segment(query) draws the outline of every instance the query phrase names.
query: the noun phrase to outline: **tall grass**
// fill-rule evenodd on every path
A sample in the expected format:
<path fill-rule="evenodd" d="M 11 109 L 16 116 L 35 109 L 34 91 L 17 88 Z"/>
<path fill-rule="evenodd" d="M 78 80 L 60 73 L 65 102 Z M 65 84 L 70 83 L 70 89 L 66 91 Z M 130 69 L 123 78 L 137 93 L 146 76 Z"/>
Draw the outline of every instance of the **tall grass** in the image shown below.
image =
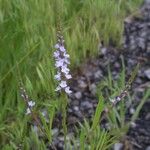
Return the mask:
<path fill-rule="evenodd" d="M 26 118 L 24 118 L 24 105 L 19 95 L 18 88 L 18 81 L 17 68 L 19 69 L 22 78 L 29 93 L 41 107 L 44 105 L 51 105 L 51 103 L 58 104 L 53 102 L 55 95 L 54 89 L 55 85 L 53 78 L 54 72 L 53 61 L 51 57 L 54 49 L 53 46 L 56 40 L 56 12 L 55 10 L 56 0 L 50 0 L 0 0 L 0 111 L 1 109 L 0 118 L 0 145 L 7 143 L 8 137 L 11 137 L 10 144 L 14 145 L 16 136 L 20 137 L 20 141 L 25 134 L 20 131 L 26 131 L 24 124 L 19 121 L 23 119 L 25 123 Z M 109 1 L 107 0 L 78 0 L 74 1 L 70 0 L 63 0 L 63 26 L 67 49 L 70 54 L 71 58 L 72 69 L 87 58 L 85 57 L 94 56 L 99 52 L 98 45 L 102 40 L 106 45 L 111 44 L 118 46 L 121 44 L 121 39 L 123 28 L 123 21 L 125 16 L 129 13 L 135 10 L 142 0 L 116 0 Z M 18 131 L 12 135 L 7 131 L 14 129 Z M 31 134 L 31 138 L 34 136 L 35 142 L 37 137 Z M 27 142 L 30 139 L 26 138 Z M 40 147 L 43 147 L 42 142 Z"/>

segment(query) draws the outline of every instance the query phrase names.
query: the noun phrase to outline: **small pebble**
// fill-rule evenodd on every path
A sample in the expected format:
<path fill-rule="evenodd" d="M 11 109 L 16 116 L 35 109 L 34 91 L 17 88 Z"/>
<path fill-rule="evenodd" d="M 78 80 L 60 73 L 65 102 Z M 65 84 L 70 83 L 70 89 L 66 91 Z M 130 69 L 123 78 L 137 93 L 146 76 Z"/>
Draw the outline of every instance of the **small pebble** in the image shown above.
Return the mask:
<path fill-rule="evenodd" d="M 135 112 L 135 109 L 133 108 L 130 108 L 129 110 L 131 115 L 132 113 L 132 116 Z"/>
<path fill-rule="evenodd" d="M 144 73 L 146 77 L 150 80 L 150 68 L 146 70 L 145 69 Z"/>
<path fill-rule="evenodd" d="M 75 111 L 79 111 L 79 107 L 78 106 L 74 106 L 73 108 Z"/>
<path fill-rule="evenodd" d="M 148 113 L 145 118 L 146 120 L 150 120 L 150 113 Z"/>
<path fill-rule="evenodd" d="M 104 47 L 102 48 L 101 49 L 101 54 L 104 55 L 107 53 L 107 49 L 108 48 Z"/>
<path fill-rule="evenodd" d="M 121 143 L 115 143 L 114 146 L 114 150 L 121 150 L 123 146 L 123 144 Z"/>
<path fill-rule="evenodd" d="M 150 146 L 149 145 L 146 149 L 146 150 L 150 150 Z"/>
<path fill-rule="evenodd" d="M 81 105 L 82 109 L 92 109 L 93 107 L 93 105 L 88 101 L 85 101 L 81 102 Z"/>
<path fill-rule="evenodd" d="M 150 5 L 150 0 L 145 0 L 144 2 L 145 4 Z"/>
<path fill-rule="evenodd" d="M 57 136 L 59 131 L 58 128 L 54 128 L 53 130 L 52 128 L 52 134 L 53 136 Z"/>
<path fill-rule="evenodd" d="M 137 126 L 135 122 L 131 122 L 131 127 L 134 128 Z"/>
<path fill-rule="evenodd" d="M 98 79 L 103 76 L 102 73 L 102 72 L 103 71 L 99 70 L 94 74 L 94 78 Z"/>
<path fill-rule="evenodd" d="M 71 103 L 72 106 L 79 106 L 79 100 L 72 100 Z"/>
<path fill-rule="evenodd" d="M 84 89 L 85 88 L 87 87 L 87 83 L 83 82 L 85 81 L 80 80 L 78 81 L 79 83 L 79 87 Z"/>
<path fill-rule="evenodd" d="M 89 89 L 93 95 L 95 95 L 97 90 L 97 85 L 96 87 L 95 83 L 94 83 L 90 85 L 89 88 Z"/>
<path fill-rule="evenodd" d="M 82 95 L 83 94 L 79 91 L 74 94 L 76 99 L 81 99 Z"/>

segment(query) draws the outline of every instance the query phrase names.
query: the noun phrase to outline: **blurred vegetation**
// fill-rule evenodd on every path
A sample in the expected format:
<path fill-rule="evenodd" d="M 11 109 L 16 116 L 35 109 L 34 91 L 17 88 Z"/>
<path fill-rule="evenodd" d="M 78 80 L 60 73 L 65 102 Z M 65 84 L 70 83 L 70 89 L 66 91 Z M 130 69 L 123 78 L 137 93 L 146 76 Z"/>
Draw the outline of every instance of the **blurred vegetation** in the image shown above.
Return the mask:
<path fill-rule="evenodd" d="M 6 149 L 10 149 L 4 144 L 8 143 L 15 149 L 15 143 L 20 143 L 18 139 L 26 139 L 25 142 L 29 141 L 28 137 L 25 138 L 26 132 L 26 117 L 24 117 L 24 104 L 19 95 L 18 84 L 18 69 L 29 93 L 39 106 L 47 105 L 48 103 L 52 107 L 49 103 L 56 103 L 52 101 L 55 96 L 54 88 L 55 90 L 55 84 L 53 79 L 54 71 L 54 66 L 52 54 L 53 52 L 56 39 L 56 17 L 57 13 L 56 10 L 57 0 L 0 0 L 0 111 L 1 109 L 0 118 L 0 145 L 5 145 Z M 123 23 L 125 16 L 126 16 L 136 10 L 143 0 L 74 0 L 61 0 L 62 4 L 62 21 L 65 41 L 67 49 L 71 57 L 71 66 L 72 70 L 77 66 L 78 66 L 88 57 L 96 56 L 99 52 L 99 45 L 102 41 L 106 45 L 114 45 L 119 47 L 121 45 L 123 30 Z M 37 137 L 31 132 L 30 137 L 34 136 L 35 142 Z M 44 144 L 41 142 L 39 147 L 44 147 Z M 11 132 L 13 128 L 14 132 Z"/>

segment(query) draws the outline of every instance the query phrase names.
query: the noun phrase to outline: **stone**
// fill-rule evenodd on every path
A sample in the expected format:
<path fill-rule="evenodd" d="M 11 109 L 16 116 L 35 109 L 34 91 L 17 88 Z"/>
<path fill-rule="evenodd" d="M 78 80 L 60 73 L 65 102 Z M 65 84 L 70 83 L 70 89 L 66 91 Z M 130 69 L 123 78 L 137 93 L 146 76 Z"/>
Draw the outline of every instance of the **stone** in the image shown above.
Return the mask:
<path fill-rule="evenodd" d="M 144 2 L 145 4 L 150 5 L 150 0 L 145 0 Z"/>
<path fill-rule="evenodd" d="M 73 100 L 72 102 L 71 100 L 71 105 L 74 106 L 78 106 L 79 104 L 79 100 Z"/>
<path fill-rule="evenodd" d="M 121 150 L 123 146 L 123 144 L 121 143 L 115 143 L 114 146 L 114 150 Z"/>
<path fill-rule="evenodd" d="M 94 74 L 94 78 L 98 79 L 103 76 L 102 73 L 102 72 L 103 71 L 99 70 Z"/>
<path fill-rule="evenodd" d="M 150 68 L 144 71 L 144 75 L 150 80 Z"/>
<path fill-rule="evenodd" d="M 92 109 L 93 107 L 93 105 L 88 101 L 85 101 L 81 102 L 81 105 L 82 109 Z"/>
<path fill-rule="evenodd" d="M 68 108 L 68 113 L 72 113 L 74 111 L 70 108 Z"/>
<path fill-rule="evenodd" d="M 59 132 L 58 128 L 54 128 L 53 130 L 52 128 L 52 135 L 56 137 L 57 136 Z"/>
<path fill-rule="evenodd" d="M 78 106 L 74 106 L 73 109 L 75 111 L 79 111 L 79 107 Z"/>
<path fill-rule="evenodd" d="M 82 80 L 77 81 L 79 82 L 79 87 L 84 89 L 85 88 L 87 87 L 87 83 L 86 83 Z"/>
<path fill-rule="evenodd" d="M 137 126 L 135 122 L 131 122 L 131 127 L 134 128 Z"/>
<path fill-rule="evenodd" d="M 108 48 L 104 47 L 102 48 L 101 49 L 101 54 L 104 55 L 107 53 L 107 49 Z"/>
<path fill-rule="evenodd" d="M 74 114 L 76 116 L 80 119 L 83 119 L 83 115 L 80 110 L 79 111 L 75 111 Z"/>
<path fill-rule="evenodd" d="M 150 146 L 149 145 L 146 149 L 146 150 L 150 150 Z"/>
<path fill-rule="evenodd" d="M 150 120 L 150 113 L 148 113 L 145 117 L 146 120 Z"/>
<path fill-rule="evenodd" d="M 135 113 L 135 109 L 134 108 L 130 108 L 129 110 L 130 114 L 134 115 L 133 114 Z"/>
<path fill-rule="evenodd" d="M 93 95 L 95 95 L 97 91 L 97 88 L 95 84 L 93 83 L 94 84 L 90 84 L 89 89 Z"/>
<path fill-rule="evenodd" d="M 74 94 L 74 95 L 76 99 L 81 99 L 82 97 L 82 93 L 79 91 Z"/>
<path fill-rule="evenodd" d="M 120 64 L 121 63 L 115 62 L 114 66 L 116 67 L 114 68 L 120 68 Z"/>

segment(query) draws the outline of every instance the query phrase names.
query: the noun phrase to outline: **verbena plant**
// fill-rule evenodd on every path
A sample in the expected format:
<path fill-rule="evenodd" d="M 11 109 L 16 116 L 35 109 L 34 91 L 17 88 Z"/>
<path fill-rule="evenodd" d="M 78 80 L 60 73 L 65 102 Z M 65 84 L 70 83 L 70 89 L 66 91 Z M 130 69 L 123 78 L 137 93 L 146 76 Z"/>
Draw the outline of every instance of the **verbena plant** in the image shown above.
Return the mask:
<path fill-rule="evenodd" d="M 59 102 L 54 100 L 57 98 L 55 90 L 56 84 L 53 78 L 55 74 L 54 64 L 52 59 L 54 41 L 56 41 L 55 12 L 55 0 L 46 1 L 40 0 L 32 0 L 28 1 L 24 0 L 20 1 L 16 0 L 11 1 L 7 0 L 0 0 L 0 29 L 1 33 L 0 44 L 0 97 L 1 101 L 0 106 L 1 110 L 0 117 L 0 145 L 5 149 L 16 149 L 20 147 L 26 149 L 45 149 L 46 145 L 43 140 L 39 140 L 38 135 L 34 133 L 34 128 L 31 130 L 27 127 L 33 124 L 31 117 L 23 114 L 26 112 L 26 107 L 21 100 L 18 90 L 18 86 L 17 65 L 20 72 L 20 75 L 25 82 L 23 87 L 26 87 L 28 95 L 31 95 L 36 105 L 33 107 L 35 111 L 46 107 L 48 112 L 49 124 L 39 111 L 37 115 L 41 120 L 40 125 L 44 126 L 44 131 L 40 131 L 41 134 L 44 133 L 45 138 L 52 142 L 52 131 L 51 133 L 53 119 L 58 109 L 59 111 Z M 141 0 L 129 1 L 125 1 L 121 0 L 108 2 L 104 0 L 90 0 L 84 1 L 78 0 L 76 3 L 71 0 L 64 0 L 63 11 L 64 17 L 63 21 L 64 25 L 64 35 L 71 58 L 71 67 L 74 68 L 74 66 L 79 65 L 82 60 L 88 56 L 93 56 L 98 53 L 97 47 L 101 40 L 106 44 L 112 43 L 119 46 L 123 28 L 123 19 L 128 12 L 135 10 L 136 6 L 140 4 Z M 34 103 L 29 102 L 28 106 L 33 106 Z M 98 133 L 101 133 L 101 129 L 97 127 Z M 50 57 L 47 49 L 50 49 Z M 87 127 L 83 126 L 82 131 Z M 82 139 L 82 133 L 81 136 L 81 141 Z"/>

